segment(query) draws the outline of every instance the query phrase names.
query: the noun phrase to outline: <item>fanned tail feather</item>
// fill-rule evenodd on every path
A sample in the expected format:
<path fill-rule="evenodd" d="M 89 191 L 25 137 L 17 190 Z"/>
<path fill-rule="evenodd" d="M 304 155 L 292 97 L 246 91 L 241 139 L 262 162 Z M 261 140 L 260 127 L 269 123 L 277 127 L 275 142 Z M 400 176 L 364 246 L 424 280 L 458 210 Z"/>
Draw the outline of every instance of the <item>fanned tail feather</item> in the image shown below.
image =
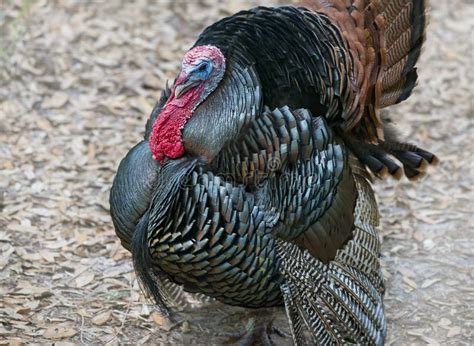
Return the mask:
<path fill-rule="evenodd" d="M 386 25 L 385 36 L 385 43 L 387 54 L 385 71 L 382 76 L 382 98 L 381 107 L 385 107 L 402 101 L 409 97 L 416 84 L 417 76 L 415 66 L 421 53 L 422 45 L 426 37 L 425 32 L 427 21 L 426 8 L 427 10 L 427 0 L 382 0 L 379 5 L 381 13 L 385 20 Z"/>
<path fill-rule="evenodd" d="M 411 179 L 416 179 L 424 175 L 429 164 L 434 164 L 439 161 L 434 154 L 410 144 L 405 143 L 387 134 L 387 125 L 381 114 L 381 109 L 402 102 L 410 96 L 417 83 L 417 76 L 416 64 L 420 56 L 426 35 L 428 0 L 302 0 L 301 5 L 319 12 L 325 13 L 344 34 L 354 66 L 351 71 L 357 84 L 356 92 L 359 111 L 351 116 L 343 126 L 340 134 L 348 146 L 376 177 L 384 178 L 389 175 L 397 179 L 404 175 Z"/>
<path fill-rule="evenodd" d="M 383 63 L 378 76 L 375 89 L 380 91 L 375 93 L 377 107 L 384 108 L 402 102 L 410 96 L 417 83 L 417 71 L 415 66 L 420 56 L 423 44 L 426 38 L 427 14 L 428 0 L 370 0 L 369 3 L 376 7 L 384 23 L 381 36 L 384 49 L 380 51 Z M 376 143 L 358 145 L 358 156 L 370 169 L 375 175 L 382 177 L 389 174 L 398 179 L 404 174 L 409 180 L 414 180 L 424 176 L 428 165 L 439 162 L 435 155 L 414 145 L 402 142 L 393 134 L 393 130 L 388 128 L 386 120 L 382 118 L 384 138 L 379 138 Z"/>

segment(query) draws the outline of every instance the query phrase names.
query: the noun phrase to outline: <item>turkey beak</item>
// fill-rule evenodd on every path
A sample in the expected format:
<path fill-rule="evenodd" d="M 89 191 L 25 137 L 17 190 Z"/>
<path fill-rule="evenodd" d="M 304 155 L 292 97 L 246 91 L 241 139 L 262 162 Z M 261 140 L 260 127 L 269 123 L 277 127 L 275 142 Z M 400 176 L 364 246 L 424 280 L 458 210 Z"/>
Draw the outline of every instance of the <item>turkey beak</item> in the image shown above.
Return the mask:
<path fill-rule="evenodd" d="M 176 99 L 183 95 L 185 93 L 192 88 L 200 84 L 200 80 L 192 80 L 188 78 L 189 79 L 187 79 L 178 85 L 175 86 L 174 95 Z"/>

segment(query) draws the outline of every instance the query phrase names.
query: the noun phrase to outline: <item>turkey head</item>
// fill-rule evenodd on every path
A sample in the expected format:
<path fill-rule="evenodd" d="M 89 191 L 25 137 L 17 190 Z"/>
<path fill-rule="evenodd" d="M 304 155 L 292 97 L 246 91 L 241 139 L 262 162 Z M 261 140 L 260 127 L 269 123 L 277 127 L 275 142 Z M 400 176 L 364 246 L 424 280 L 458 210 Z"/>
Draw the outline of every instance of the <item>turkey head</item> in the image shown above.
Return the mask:
<path fill-rule="evenodd" d="M 212 46 L 199 46 L 189 51 L 185 56 L 182 65 L 181 72 L 175 81 L 171 95 L 164 106 L 160 115 L 154 123 L 150 139 L 150 148 L 154 159 L 158 160 L 162 162 L 165 158 L 175 159 L 184 155 L 185 149 L 183 143 L 182 130 L 186 123 L 200 103 L 213 91 L 214 91 L 224 75 L 225 69 L 225 60 L 220 50 Z"/>
<path fill-rule="evenodd" d="M 252 67 L 243 67 L 239 64 L 231 63 L 226 64 L 226 59 L 220 49 L 211 45 L 194 47 L 186 53 L 183 60 L 181 70 L 172 87 L 171 94 L 159 115 L 154 122 L 149 140 L 151 151 L 154 159 L 162 162 L 168 159 L 175 159 L 187 155 L 198 158 L 205 163 L 211 162 L 227 143 L 235 139 L 245 123 L 257 113 L 261 105 L 260 89 L 258 79 Z"/>

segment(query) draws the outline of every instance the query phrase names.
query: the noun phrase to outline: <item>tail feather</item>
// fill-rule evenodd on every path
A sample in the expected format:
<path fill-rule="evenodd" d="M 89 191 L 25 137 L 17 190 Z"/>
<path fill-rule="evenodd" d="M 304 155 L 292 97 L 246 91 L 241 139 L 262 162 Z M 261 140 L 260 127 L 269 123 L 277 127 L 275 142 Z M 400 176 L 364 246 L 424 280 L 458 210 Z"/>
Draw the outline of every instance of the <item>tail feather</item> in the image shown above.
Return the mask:
<path fill-rule="evenodd" d="M 389 48 L 388 53 L 389 57 L 391 52 L 398 51 L 402 52 L 405 48 L 410 45 L 411 34 L 409 28 L 408 28 L 400 23 L 408 22 L 410 13 L 410 8 L 406 4 L 403 9 L 398 13 L 393 14 L 386 11 L 384 15 L 387 27 L 385 33 L 385 37 L 387 44 Z M 386 62 L 390 66 L 394 65 L 393 61 L 398 61 L 399 59 Z"/>
<path fill-rule="evenodd" d="M 397 40 L 393 44 L 393 45 L 387 52 L 386 67 L 388 72 L 394 66 L 400 62 L 403 62 L 404 70 L 400 71 L 405 74 L 409 72 L 414 66 L 421 52 L 421 44 L 424 42 L 417 42 L 415 46 L 411 48 L 407 55 L 406 47 L 410 45 L 411 35 L 410 29 L 402 33 L 401 33 Z M 384 84 L 384 89 L 386 86 Z"/>
<path fill-rule="evenodd" d="M 398 103 L 408 98 L 416 85 L 417 75 L 415 67 L 421 53 L 421 49 L 426 36 L 425 33 L 427 21 L 426 8 L 427 10 L 427 0 L 381 0 L 378 5 L 380 13 L 383 17 L 385 22 L 385 30 L 384 34 L 386 57 L 386 65 L 381 74 L 381 88 L 382 92 L 380 105 L 382 108 L 394 104 Z"/>
<path fill-rule="evenodd" d="M 385 107 L 391 105 L 399 103 L 409 97 L 417 83 L 418 74 L 416 69 L 412 69 L 403 79 L 399 79 L 400 72 L 392 71 L 393 73 L 394 82 L 385 82 L 391 86 L 386 88 L 383 92 L 380 99 L 380 103 L 381 107 Z"/>
<path fill-rule="evenodd" d="M 352 271 L 348 265 L 343 269 L 341 265 L 337 265 L 331 272 L 331 277 L 334 282 L 347 293 L 350 298 L 354 301 L 356 305 L 360 306 L 364 313 L 374 321 L 376 321 L 376 316 L 375 312 L 380 298 L 380 293 L 373 288 L 373 284 L 367 281 L 365 276 L 359 272 Z"/>
<path fill-rule="evenodd" d="M 421 48 L 425 39 L 427 0 L 302 0 L 300 4 L 317 11 L 326 13 L 344 33 L 355 64 L 354 74 L 363 78 L 358 81 L 360 109 L 364 109 L 364 117 L 371 118 L 371 112 L 367 110 L 367 106 L 374 103 L 380 109 L 400 102 L 409 97 L 416 84 L 417 76 L 415 67 L 421 52 Z M 372 127 L 380 129 L 379 119 L 376 112 L 369 123 L 359 122 L 358 126 L 367 126 L 365 135 L 372 140 L 375 134 Z M 349 128 L 353 128 L 351 122 Z"/>
<path fill-rule="evenodd" d="M 350 109 L 354 111 L 341 126 L 341 136 L 356 155 L 375 175 L 381 178 L 389 175 L 398 179 L 404 174 L 410 179 L 415 179 L 424 175 L 426 170 L 424 163 L 416 159 L 421 156 L 428 163 L 437 161 L 434 155 L 418 148 L 414 150 L 393 150 L 387 151 L 386 136 L 386 125 L 381 115 L 381 109 L 404 101 L 411 95 L 417 83 L 418 76 L 416 67 L 426 35 L 427 15 L 427 0 L 302 0 L 301 5 L 316 11 L 326 14 L 343 33 L 353 64 L 349 71 L 353 74 L 356 85 L 354 101 L 358 104 Z M 397 141 L 398 146 L 404 142 Z"/>
<path fill-rule="evenodd" d="M 346 262 L 346 269 L 348 275 L 356 276 L 356 280 L 364 282 L 364 287 L 367 287 L 368 291 L 367 292 L 374 298 L 384 290 L 384 285 L 383 278 L 379 272 L 380 268 L 378 264 L 375 268 L 371 269 L 365 264 L 361 264 L 359 258 L 352 254 L 351 247 L 348 247 L 343 255 L 339 256 L 339 260 Z M 351 270 L 347 269 L 348 268 L 352 268 Z"/>
<path fill-rule="evenodd" d="M 411 69 L 408 73 L 404 73 L 408 59 L 407 55 L 402 57 L 402 58 L 386 69 L 381 78 L 382 92 L 382 98 L 388 93 L 398 92 L 405 87 L 406 81 L 415 79 L 410 84 L 416 85 L 417 74 L 415 69 L 414 73 Z M 386 107 L 382 100 L 382 107 Z M 389 104 L 385 105 L 388 106 Z"/>

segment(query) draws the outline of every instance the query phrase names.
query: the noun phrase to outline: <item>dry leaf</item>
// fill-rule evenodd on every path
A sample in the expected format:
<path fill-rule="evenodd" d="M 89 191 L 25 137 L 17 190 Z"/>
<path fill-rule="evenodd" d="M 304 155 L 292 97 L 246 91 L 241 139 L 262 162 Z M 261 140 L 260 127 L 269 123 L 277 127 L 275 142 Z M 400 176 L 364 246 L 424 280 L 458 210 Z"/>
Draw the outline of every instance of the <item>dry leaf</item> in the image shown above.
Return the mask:
<path fill-rule="evenodd" d="M 42 107 L 47 108 L 60 108 L 62 107 L 68 102 L 69 98 L 68 94 L 67 94 L 63 92 L 56 92 L 50 97 L 44 100 L 42 104 Z"/>
<path fill-rule="evenodd" d="M 411 279 L 408 277 L 404 276 L 403 278 L 403 282 L 404 282 L 412 288 L 415 289 L 418 287 L 415 281 Z"/>
<path fill-rule="evenodd" d="M 157 312 L 155 312 L 151 314 L 152 318 L 156 325 L 165 330 L 168 331 L 171 329 L 171 324 L 167 318 Z"/>
<path fill-rule="evenodd" d="M 69 326 L 59 325 L 55 325 L 57 326 L 51 326 L 46 329 L 43 334 L 43 337 L 49 339 L 61 339 L 71 337 L 77 334 L 77 331 L 73 328 Z"/>
<path fill-rule="evenodd" d="M 77 312 L 77 314 L 81 316 L 82 317 L 87 317 L 87 318 L 91 317 L 89 313 L 84 309 L 78 309 Z"/>
<path fill-rule="evenodd" d="M 458 326 L 454 326 L 456 327 L 453 327 L 448 330 L 447 337 L 450 338 L 458 335 L 461 334 L 461 328 Z"/>
<path fill-rule="evenodd" d="M 15 292 L 17 294 L 30 296 L 36 296 L 34 297 L 42 296 L 50 291 L 49 290 L 49 289 L 45 287 L 37 286 L 32 286 L 28 284 L 22 287 L 22 288 Z"/>
<path fill-rule="evenodd" d="M 94 279 L 95 275 L 94 273 L 89 271 L 90 272 L 85 272 L 75 279 L 76 285 L 76 287 L 80 288 L 85 286 L 91 283 Z"/>
<path fill-rule="evenodd" d="M 55 262 L 55 256 L 57 256 L 56 254 L 50 251 L 46 250 L 39 250 L 39 254 L 46 260 L 51 263 Z"/>
<path fill-rule="evenodd" d="M 440 279 L 438 278 L 434 279 L 426 280 L 422 283 L 421 288 L 425 289 L 426 288 L 427 288 L 440 281 Z"/>
<path fill-rule="evenodd" d="M 143 303 L 142 308 L 140 314 L 141 316 L 148 317 L 150 315 L 150 311 L 148 307 L 148 305 L 144 304 Z"/>
<path fill-rule="evenodd" d="M 439 320 L 438 325 L 444 327 L 448 326 L 452 324 L 452 321 L 447 318 L 444 317 Z"/>
<path fill-rule="evenodd" d="M 413 237 L 415 240 L 420 242 L 424 240 L 424 237 L 423 232 L 419 231 L 417 231 L 413 233 Z"/>
<path fill-rule="evenodd" d="M 92 318 L 92 323 L 96 325 L 103 325 L 106 323 L 107 323 L 111 316 L 111 312 L 112 311 L 108 310 L 97 315 Z"/>
<path fill-rule="evenodd" d="M 0 271 L 1 271 L 5 268 L 9 261 L 8 258 L 0 257 Z"/>
<path fill-rule="evenodd" d="M 40 302 L 41 301 L 35 300 L 34 301 L 30 301 L 25 304 L 25 306 L 20 307 L 16 309 L 16 312 L 20 314 L 26 314 L 34 310 L 39 306 Z"/>
<path fill-rule="evenodd" d="M 33 300 L 35 301 L 30 301 L 26 303 L 27 308 L 28 307 L 32 310 L 34 310 L 39 306 L 40 302 L 39 300 Z"/>
<path fill-rule="evenodd" d="M 152 335 L 146 335 L 146 336 L 140 339 L 137 343 L 138 345 L 142 345 L 147 344 L 151 336 Z"/>
<path fill-rule="evenodd" d="M 24 344 L 21 339 L 12 339 L 8 340 L 8 342 L 9 346 L 22 346 Z"/>

